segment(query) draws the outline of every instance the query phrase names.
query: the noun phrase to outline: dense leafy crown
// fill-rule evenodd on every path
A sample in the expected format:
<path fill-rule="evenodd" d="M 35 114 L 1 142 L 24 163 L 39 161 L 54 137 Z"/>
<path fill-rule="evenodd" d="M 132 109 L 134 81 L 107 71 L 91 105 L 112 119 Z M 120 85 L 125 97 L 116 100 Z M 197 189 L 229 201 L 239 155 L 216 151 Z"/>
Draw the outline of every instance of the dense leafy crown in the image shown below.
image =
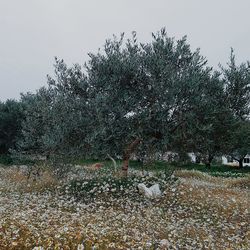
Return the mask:
<path fill-rule="evenodd" d="M 235 123 L 248 119 L 249 111 L 249 63 L 236 66 L 233 51 L 227 68 L 222 68 L 221 72 L 213 72 L 212 68 L 208 67 L 206 59 L 201 55 L 199 50 L 192 51 L 186 37 L 176 40 L 167 36 L 165 29 L 152 35 L 152 41 L 148 43 L 139 43 L 135 32 L 132 33 L 132 38 L 125 41 L 124 34 L 111 40 L 107 40 L 102 50 L 95 54 L 89 53 L 90 60 L 82 67 L 77 64 L 72 67 L 67 67 L 63 60 L 56 59 L 55 66 L 55 78 L 48 77 L 48 88 L 42 88 L 35 94 L 24 94 L 21 101 L 25 108 L 25 120 L 22 127 L 22 138 L 18 144 L 21 151 L 32 151 L 44 154 L 80 154 L 87 157 L 106 157 L 108 153 L 114 157 L 121 157 L 128 146 L 138 141 L 137 155 L 143 157 L 151 155 L 160 155 L 168 150 L 177 151 L 191 151 L 203 154 L 215 155 L 224 152 L 228 152 L 231 143 L 229 139 L 236 127 Z"/>

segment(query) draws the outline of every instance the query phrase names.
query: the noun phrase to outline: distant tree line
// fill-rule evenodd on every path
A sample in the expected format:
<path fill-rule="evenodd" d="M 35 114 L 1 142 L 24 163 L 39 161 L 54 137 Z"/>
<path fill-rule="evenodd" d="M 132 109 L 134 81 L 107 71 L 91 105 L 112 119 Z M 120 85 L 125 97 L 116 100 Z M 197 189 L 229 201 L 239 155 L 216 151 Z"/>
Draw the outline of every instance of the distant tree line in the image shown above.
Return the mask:
<path fill-rule="evenodd" d="M 123 34 L 118 38 L 107 40 L 102 50 L 95 54 L 89 53 L 89 60 L 83 67 L 77 64 L 69 68 L 63 60 L 55 59 L 55 78 L 48 77 L 48 86 L 41 88 L 35 93 L 22 94 L 20 101 L 8 101 L 0 104 L 0 153 L 19 152 L 27 154 L 77 156 L 88 158 L 105 158 L 107 155 L 124 160 L 122 168 L 126 173 L 132 155 L 144 161 L 163 155 L 168 151 L 178 152 L 180 156 L 192 151 L 209 166 L 214 157 L 222 155 L 230 155 L 242 165 L 243 159 L 250 150 L 250 63 L 236 64 L 233 49 L 227 66 L 216 70 L 208 66 L 206 58 L 201 55 L 199 50 L 192 51 L 185 37 L 179 40 L 168 37 L 167 32 L 163 29 L 152 35 L 152 40 L 148 43 L 141 43 L 137 41 L 136 33 L 132 32 L 132 39 L 125 40 Z"/>

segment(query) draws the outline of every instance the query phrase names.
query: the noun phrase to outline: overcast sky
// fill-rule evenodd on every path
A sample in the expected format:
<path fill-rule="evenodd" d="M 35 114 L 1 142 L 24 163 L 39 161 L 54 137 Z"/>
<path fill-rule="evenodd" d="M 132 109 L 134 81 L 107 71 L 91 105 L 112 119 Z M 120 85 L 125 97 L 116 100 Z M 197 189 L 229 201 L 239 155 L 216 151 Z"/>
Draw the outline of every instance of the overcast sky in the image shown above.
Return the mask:
<path fill-rule="evenodd" d="M 169 36 L 179 38 L 186 35 L 193 49 L 200 47 L 202 55 L 206 56 L 210 65 L 216 67 L 220 61 L 224 65 L 228 59 L 231 46 L 235 49 L 238 63 L 250 59 L 250 0 L 139 0 L 0 0 L 0 100 L 4 101 L 9 98 L 19 98 L 19 93 L 29 91 L 33 92 L 40 87 L 46 85 L 46 74 L 53 75 L 53 69 L 54 57 L 63 58 L 69 66 L 76 62 L 82 64 L 88 59 L 87 52 L 96 52 L 104 43 L 105 39 L 110 38 L 114 34 L 118 35 L 123 32 L 130 36 L 131 31 L 137 31 L 139 39 L 143 41 L 149 40 L 152 32 L 159 30 L 165 26 Z"/>

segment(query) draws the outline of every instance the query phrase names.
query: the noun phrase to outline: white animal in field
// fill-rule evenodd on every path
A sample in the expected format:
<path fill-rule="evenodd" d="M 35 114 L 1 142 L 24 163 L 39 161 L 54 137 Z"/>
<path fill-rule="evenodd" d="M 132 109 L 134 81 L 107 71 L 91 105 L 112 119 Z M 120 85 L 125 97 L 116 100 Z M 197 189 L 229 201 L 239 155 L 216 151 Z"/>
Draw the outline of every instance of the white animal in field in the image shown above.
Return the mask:
<path fill-rule="evenodd" d="M 161 192 L 159 186 L 159 184 L 155 184 L 149 188 L 148 189 L 144 183 L 139 183 L 141 184 L 138 184 L 139 193 L 140 193 L 146 197 L 147 198 L 157 198 L 161 196 Z"/>

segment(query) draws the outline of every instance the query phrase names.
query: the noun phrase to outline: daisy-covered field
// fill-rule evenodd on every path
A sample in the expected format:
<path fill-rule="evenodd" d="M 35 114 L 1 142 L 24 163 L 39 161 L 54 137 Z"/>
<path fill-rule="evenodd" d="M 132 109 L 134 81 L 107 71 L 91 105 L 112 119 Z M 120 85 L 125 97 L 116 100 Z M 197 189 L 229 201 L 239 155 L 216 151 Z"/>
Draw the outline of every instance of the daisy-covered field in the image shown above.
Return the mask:
<path fill-rule="evenodd" d="M 214 177 L 198 171 L 184 170 L 178 170 L 168 173 L 161 171 L 143 173 L 138 170 L 131 170 L 127 178 L 121 177 L 118 173 L 102 168 L 98 170 L 87 166 L 76 165 L 70 168 L 64 175 L 59 178 L 48 168 L 44 167 L 39 178 L 27 177 L 27 168 L 23 166 L 0 167 L 0 249 L 105 249 L 241 249 L 250 250 L 250 230 L 249 221 L 250 195 L 249 190 L 250 178 L 248 174 L 235 178 Z M 149 186 L 158 183 L 163 194 L 159 198 L 149 199 L 139 193 L 137 187 L 140 182 Z"/>

